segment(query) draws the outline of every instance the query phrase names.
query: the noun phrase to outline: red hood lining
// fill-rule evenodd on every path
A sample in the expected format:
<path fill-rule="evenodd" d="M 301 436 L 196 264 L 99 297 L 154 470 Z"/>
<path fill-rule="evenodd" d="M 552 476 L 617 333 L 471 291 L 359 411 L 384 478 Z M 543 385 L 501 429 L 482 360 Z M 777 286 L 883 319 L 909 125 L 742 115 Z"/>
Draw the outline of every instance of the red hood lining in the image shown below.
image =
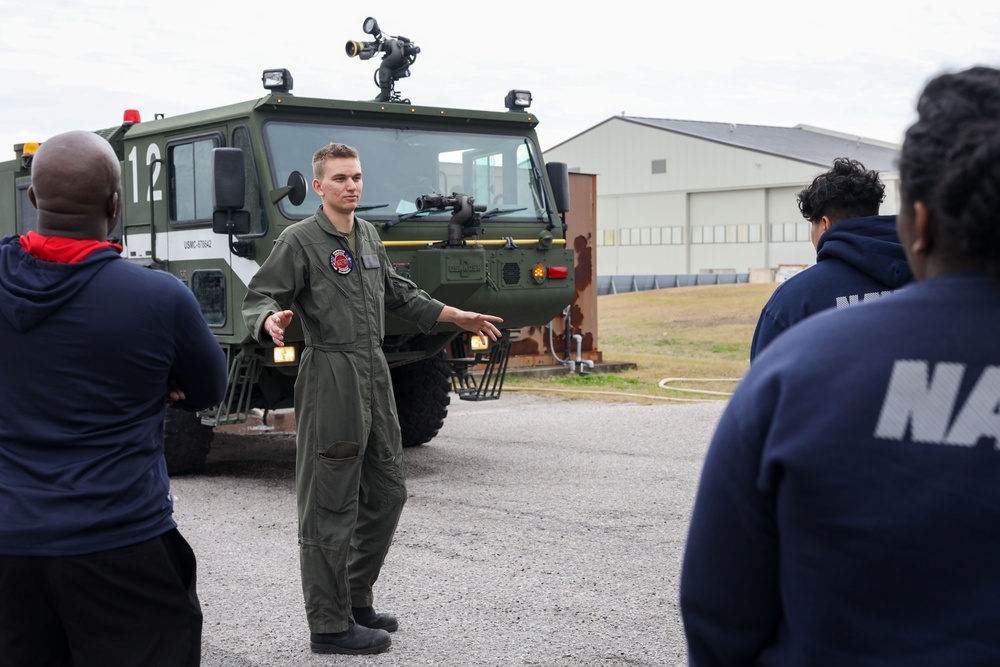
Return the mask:
<path fill-rule="evenodd" d="M 82 261 L 93 252 L 101 248 L 108 247 L 115 248 L 120 254 L 122 246 L 105 241 L 89 240 L 81 240 L 55 236 L 45 236 L 30 230 L 26 235 L 20 237 L 20 242 L 24 250 L 39 260 L 60 263 L 76 263 Z"/>

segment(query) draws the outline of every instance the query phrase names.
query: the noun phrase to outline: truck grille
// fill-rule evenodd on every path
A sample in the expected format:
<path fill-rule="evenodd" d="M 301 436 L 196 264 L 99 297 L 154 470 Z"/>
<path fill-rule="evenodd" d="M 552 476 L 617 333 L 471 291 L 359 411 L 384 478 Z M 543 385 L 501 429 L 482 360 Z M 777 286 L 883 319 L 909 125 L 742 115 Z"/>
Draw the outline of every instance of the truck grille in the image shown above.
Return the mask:
<path fill-rule="evenodd" d="M 502 270 L 502 278 L 503 284 L 507 286 L 516 285 L 520 284 L 521 274 L 520 265 L 516 263 L 504 263 Z"/>

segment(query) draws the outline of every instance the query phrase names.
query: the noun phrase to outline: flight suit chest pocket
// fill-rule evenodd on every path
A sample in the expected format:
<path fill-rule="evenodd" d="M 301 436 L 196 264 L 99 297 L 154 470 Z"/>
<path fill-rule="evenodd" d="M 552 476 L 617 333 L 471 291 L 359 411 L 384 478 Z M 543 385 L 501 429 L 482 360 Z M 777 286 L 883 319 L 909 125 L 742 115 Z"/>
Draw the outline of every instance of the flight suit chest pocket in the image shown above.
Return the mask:
<path fill-rule="evenodd" d="M 316 342 L 331 343 L 352 343 L 355 339 L 355 309 L 359 300 L 359 288 L 357 270 L 353 267 L 346 273 L 340 273 L 332 266 L 337 259 L 331 256 L 330 261 L 314 264 L 311 274 L 311 297 L 316 314 L 316 318 L 320 333 Z"/>

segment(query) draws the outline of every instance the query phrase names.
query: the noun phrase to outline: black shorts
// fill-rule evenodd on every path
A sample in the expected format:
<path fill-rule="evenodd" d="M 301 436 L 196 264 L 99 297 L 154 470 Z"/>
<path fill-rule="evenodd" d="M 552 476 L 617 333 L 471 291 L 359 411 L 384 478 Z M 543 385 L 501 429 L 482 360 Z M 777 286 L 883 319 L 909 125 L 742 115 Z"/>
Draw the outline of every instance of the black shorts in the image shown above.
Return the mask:
<path fill-rule="evenodd" d="M 0 667 L 184 667 L 200 665 L 202 614 L 196 592 L 196 560 L 190 547 L 176 528 L 156 538 L 131 546 L 79 556 L 61 557 L 0 556 Z"/>

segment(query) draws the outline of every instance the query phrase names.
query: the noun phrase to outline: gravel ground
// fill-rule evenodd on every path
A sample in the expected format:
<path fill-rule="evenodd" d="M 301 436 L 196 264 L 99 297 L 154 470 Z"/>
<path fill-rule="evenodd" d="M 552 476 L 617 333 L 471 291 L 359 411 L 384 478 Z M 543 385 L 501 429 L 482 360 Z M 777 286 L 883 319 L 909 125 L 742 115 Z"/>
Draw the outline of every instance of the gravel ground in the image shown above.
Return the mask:
<path fill-rule="evenodd" d="M 376 591 L 376 609 L 395 613 L 401 621 L 390 651 L 370 657 L 318 655 L 310 653 L 299 579 L 293 483 L 294 441 L 290 433 L 259 428 L 240 435 L 220 431 L 204 473 L 173 479 L 178 523 L 199 557 L 199 590 L 205 618 L 202 664 L 209 667 L 326 665 L 417 666 L 479 666 L 684 665 L 686 652 L 677 604 L 680 564 L 693 495 L 707 442 L 723 407 L 720 403 L 648 406 L 559 399 L 508 393 L 500 401 L 475 403 L 454 399 L 443 430 L 430 444 L 406 450 L 409 499 Z"/>

